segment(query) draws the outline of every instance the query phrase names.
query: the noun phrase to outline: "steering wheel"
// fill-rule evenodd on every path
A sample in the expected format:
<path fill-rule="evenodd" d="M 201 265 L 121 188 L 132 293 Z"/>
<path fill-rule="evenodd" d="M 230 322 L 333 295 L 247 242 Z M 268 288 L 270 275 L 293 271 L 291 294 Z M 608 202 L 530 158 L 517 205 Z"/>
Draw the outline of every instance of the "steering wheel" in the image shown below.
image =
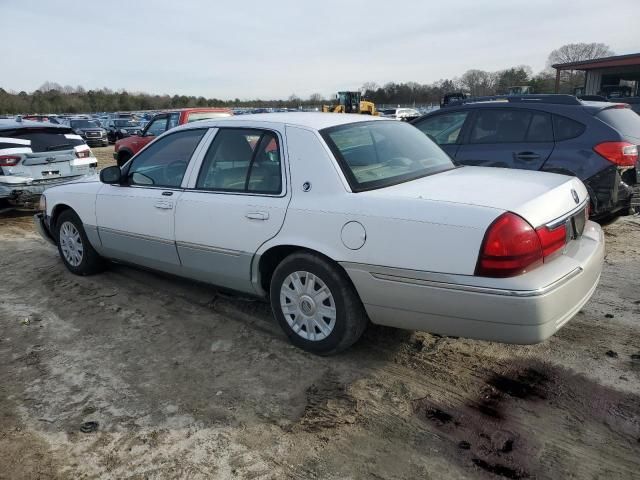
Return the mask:
<path fill-rule="evenodd" d="M 181 181 L 187 166 L 187 162 L 183 160 L 176 160 L 169 163 L 165 166 L 163 170 L 163 174 L 164 180 L 167 185 L 178 185 Z"/>

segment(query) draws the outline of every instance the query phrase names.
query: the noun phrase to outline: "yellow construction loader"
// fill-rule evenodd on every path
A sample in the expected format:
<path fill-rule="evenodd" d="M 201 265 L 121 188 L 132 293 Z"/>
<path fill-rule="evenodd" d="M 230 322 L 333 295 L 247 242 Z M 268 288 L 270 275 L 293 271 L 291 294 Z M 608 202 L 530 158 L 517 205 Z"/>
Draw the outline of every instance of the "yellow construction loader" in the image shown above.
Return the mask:
<path fill-rule="evenodd" d="M 377 116 L 379 114 L 376 110 L 374 103 L 366 100 L 361 100 L 361 92 L 344 91 L 338 93 L 336 97 L 338 104 L 336 105 L 323 105 L 322 110 L 324 112 L 339 113 L 348 113 L 365 114 Z"/>

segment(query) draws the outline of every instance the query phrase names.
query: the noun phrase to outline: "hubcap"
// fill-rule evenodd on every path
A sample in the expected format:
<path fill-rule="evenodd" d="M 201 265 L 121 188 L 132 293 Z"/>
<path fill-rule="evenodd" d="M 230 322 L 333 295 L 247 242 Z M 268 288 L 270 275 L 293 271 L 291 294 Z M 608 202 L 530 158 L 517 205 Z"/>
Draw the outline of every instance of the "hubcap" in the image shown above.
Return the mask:
<path fill-rule="evenodd" d="M 78 230 L 72 223 L 67 221 L 62 224 L 60 228 L 59 235 L 60 248 L 65 259 L 71 266 L 75 267 L 79 266 L 82 260 L 84 251 L 81 237 Z"/>
<path fill-rule="evenodd" d="M 334 329 L 336 320 L 336 310 L 333 295 L 327 286 L 320 278 L 309 272 L 297 271 L 286 277 L 281 287 L 280 294 L 280 303 L 283 315 L 289 325 L 295 333 L 306 340 L 319 341 L 328 337 Z"/>

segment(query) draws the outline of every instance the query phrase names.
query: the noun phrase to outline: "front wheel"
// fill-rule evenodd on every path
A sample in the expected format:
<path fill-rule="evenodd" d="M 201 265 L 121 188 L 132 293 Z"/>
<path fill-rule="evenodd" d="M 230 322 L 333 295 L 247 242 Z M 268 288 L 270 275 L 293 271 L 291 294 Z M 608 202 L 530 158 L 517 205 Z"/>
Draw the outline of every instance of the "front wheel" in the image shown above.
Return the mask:
<path fill-rule="evenodd" d="M 273 311 L 281 326 L 293 344 L 309 352 L 324 355 L 329 355 L 345 350 L 358 340 L 364 331 L 367 324 L 366 313 L 357 293 L 343 271 L 322 256 L 313 253 L 302 252 L 292 254 L 280 263 L 273 274 L 270 287 L 270 298 Z"/>
<path fill-rule="evenodd" d="M 65 266 L 73 273 L 79 275 L 89 275 L 97 273 L 104 269 L 105 263 L 89 242 L 81 221 L 77 214 L 71 210 L 66 210 L 60 216 L 56 224 L 56 231 L 58 250 Z"/>

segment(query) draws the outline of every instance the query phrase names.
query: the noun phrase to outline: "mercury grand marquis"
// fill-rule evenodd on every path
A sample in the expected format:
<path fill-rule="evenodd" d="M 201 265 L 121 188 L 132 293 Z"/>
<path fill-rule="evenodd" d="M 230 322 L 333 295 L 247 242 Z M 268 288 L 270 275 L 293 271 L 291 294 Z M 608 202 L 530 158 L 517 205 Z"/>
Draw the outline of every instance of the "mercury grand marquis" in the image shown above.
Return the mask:
<path fill-rule="evenodd" d="M 587 302 L 597 286 L 603 264 L 604 238 L 600 226 L 588 220 L 589 195 L 578 178 L 543 172 L 456 165 L 437 145 L 410 124 L 358 115 L 311 113 L 287 113 L 238 116 L 197 122 L 170 130 L 148 145 L 121 167 L 106 167 L 96 176 L 47 189 L 34 222 L 43 236 L 57 247 L 65 266 L 76 275 L 97 274 L 109 260 L 133 264 L 269 299 L 275 316 L 293 344 L 321 355 L 342 351 L 358 340 L 368 322 L 441 334 L 517 344 L 540 343 L 566 324 Z"/>

